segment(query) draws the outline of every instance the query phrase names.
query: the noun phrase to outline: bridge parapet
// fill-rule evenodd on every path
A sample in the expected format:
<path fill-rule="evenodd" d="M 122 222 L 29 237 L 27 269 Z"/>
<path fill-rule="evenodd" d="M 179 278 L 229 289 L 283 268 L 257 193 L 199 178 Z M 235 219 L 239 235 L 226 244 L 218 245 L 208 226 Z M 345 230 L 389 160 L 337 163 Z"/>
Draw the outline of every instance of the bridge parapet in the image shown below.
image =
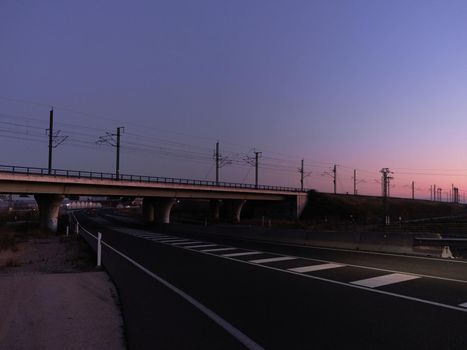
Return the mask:
<path fill-rule="evenodd" d="M 245 189 L 263 191 L 286 192 L 300 193 L 306 191 L 297 188 L 281 186 L 261 185 L 227 182 L 220 182 L 205 180 L 163 177 L 153 176 L 120 174 L 118 180 L 115 174 L 111 173 L 74 170 L 52 169 L 50 175 L 47 168 L 27 167 L 0 165 L 0 177 L 4 178 L 5 173 L 15 175 L 18 179 L 18 175 L 39 176 L 42 178 L 48 178 L 50 182 L 52 178 L 57 178 L 110 181 L 112 183 L 116 182 L 120 183 L 123 182 L 151 184 L 151 183 L 162 184 L 187 185 L 199 186 L 217 188 L 240 189 Z"/>

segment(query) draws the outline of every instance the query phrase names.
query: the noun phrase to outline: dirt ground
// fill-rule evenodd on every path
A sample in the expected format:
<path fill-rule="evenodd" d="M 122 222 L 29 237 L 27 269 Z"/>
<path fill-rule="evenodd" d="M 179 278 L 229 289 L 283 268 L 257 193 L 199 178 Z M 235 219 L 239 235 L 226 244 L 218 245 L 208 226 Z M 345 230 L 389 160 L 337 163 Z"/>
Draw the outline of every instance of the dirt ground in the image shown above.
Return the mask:
<path fill-rule="evenodd" d="M 16 223 L 0 227 L 0 310 L 0 349 L 75 349 L 79 350 L 94 349 L 125 349 L 123 325 L 116 289 L 105 272 L 96 268 L 95 256 L 83 239 L 73 235 L 68 237 L 42 234 L 28 223 Z"/>
<path fill-rule="evenodd" d="M 74 236 L 67 237 L 51 236 L 40 236 L 28 235 L 26 238 L 24 235 L 17 238 L 17 242 L 13 243 L 10 247 L 0 250 L 0 274 L 25 273 L 54 273 L 83 272 L 96 271 L 95 264 L 95 260 L 90 249 L 81 238 Z M 0 236 L 5 235 L 11 235 L 11 231 L 0 231 Z"/>

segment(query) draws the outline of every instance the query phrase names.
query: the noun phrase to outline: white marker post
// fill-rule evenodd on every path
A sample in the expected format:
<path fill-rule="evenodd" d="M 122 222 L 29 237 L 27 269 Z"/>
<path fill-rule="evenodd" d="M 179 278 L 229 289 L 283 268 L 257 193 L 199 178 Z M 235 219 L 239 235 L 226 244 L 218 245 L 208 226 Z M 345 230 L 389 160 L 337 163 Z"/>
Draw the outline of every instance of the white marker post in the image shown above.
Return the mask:
<path fill-rule="evenodd" d="M 100 232 L 98 232 L 97 250 L 97 267 L 101 267 L 101 245 L 102 233 Z"/>
<path fill-rule="evenodd" d="M 79 224 L 80 223 L 76 222 L 75 229 L 75 234 L 78 235 L 79 233 Z"/>
<path fill-rule="evenodd" d="M 66 230 L 66 237 L 70 236 L 69 235 L 69 225 L 67 225 Z"/>

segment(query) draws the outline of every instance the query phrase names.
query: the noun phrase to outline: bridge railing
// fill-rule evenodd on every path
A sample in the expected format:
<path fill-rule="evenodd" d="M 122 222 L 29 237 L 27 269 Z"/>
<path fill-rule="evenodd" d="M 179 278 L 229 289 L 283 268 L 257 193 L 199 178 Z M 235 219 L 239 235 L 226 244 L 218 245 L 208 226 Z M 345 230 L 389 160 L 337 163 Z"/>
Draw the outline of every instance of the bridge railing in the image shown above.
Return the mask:
<path fill-rule="evenodd" d="M 52 169 L 49 175 L 48 168 L 28 167 L 16 166 L 0 165 L 0 172 L 5 173 L 31 175 L 50 176 L 71 178 L 92 179 L 102 180 L 125 181 L 144 183 L 164 183 L 169 184 L 192 185 L 216 187 L 229 188 L 266 190 L 288 192 L 306 192 L 298 188 L 281 186 L 259 185 L 241 183 L 223 182 L 219 182 L 207 180 L 199 180 L 179 178 L 162 177 L 154 176 L 121 174 L 117 177 L 115 173 L 96 172 L 88 171 L 57 169 Z"/>

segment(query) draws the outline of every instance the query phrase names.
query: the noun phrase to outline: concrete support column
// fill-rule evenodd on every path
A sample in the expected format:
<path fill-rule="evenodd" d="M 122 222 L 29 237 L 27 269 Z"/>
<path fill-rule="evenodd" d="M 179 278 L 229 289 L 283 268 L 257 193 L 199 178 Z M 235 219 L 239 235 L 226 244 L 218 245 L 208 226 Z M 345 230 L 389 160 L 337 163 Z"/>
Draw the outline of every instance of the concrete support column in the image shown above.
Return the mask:
<path fill-rule="evenodd" d="M 230 203 L 231 207 L 231 211 L 232 217 L 234 223 L 240 223 L 241 213 L 241 211 L 243 207 L 246 202 L 246 200 L 231 200 Z"/>
<path fill-rule="evenodd" d="M 170 223 L 170 214 L 172 207 L 176 202 L 176 198 L 158 198 L 156 208 L 157 206 L 157 215 L 156 217 L 158 222 L 166 224 Z"/>
<path fill-rule="evenodd" d="M 64 197 L 63 195 L 49 194 L 36 194 L 34 196 L 37 203 L 39 209 L 40 227 L 41 231 L 47 231 L 53 233 L 57 233 L 58 217 L 60 206 Z"/>
<path fill-rule="evenodd" d="M 217 199 L 212 199 L 214 200 L 210 200 L 210 211 L 211 217 L 214 222 L 219 222 L 220 218 L 220 209 L 222 202 L 221 200 Z"/>
<path fill-rule="evenodd" d="M 294 212 L 293 214 L 295 219 L 299 219 L 308 202 L 308 198 L 307 194 L 298 194 L 296 198 L 296 199 L 294 207 Z"/>
<path fill-rule="evenodd" d="M 155 206 L 154 199 L 150 197 L 144 197 L 143 200 L 142 208 L 143 214 L 144 219 L 149 223 L 153 223 L 155 220 Z"/>

